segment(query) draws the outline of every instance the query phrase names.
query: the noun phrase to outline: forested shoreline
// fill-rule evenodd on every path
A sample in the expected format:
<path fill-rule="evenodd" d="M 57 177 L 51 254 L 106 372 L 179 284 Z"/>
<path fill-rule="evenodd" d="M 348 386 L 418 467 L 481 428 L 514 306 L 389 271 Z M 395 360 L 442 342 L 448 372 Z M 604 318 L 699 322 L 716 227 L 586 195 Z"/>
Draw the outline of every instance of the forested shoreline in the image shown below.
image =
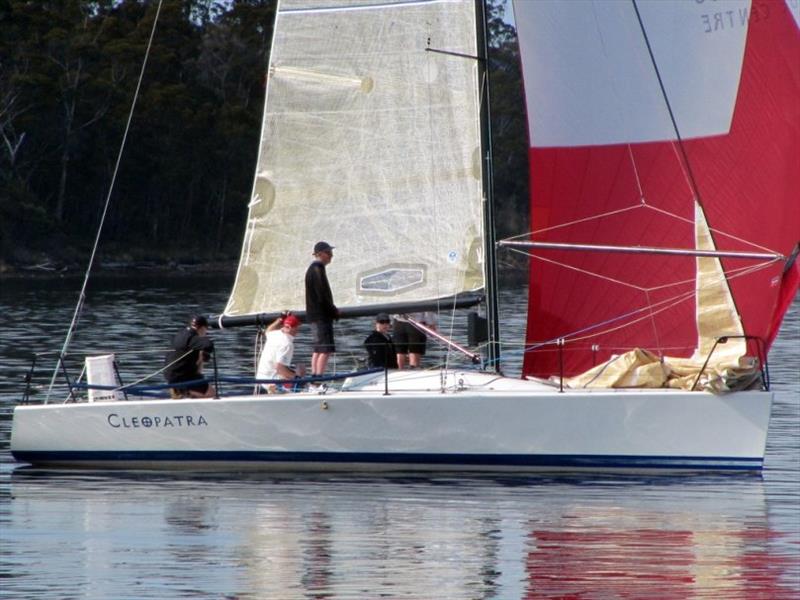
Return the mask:
<path fill-rule="evenodd" d="M 238 256 L 255 165 L 275 4 L 274 0 L 164 0 L 115 184 L 98 252 L 99 265 L 108 267 L 186 264 L 228 264 Z M 104 207 L 158 3 L 139 0 L 32 2 L 25 0 L 0 0 L 0 274 L 85 269 Z M 500 236 L 521 232 L 527 227 L 527 179 L 525 123 L 514 29 L 502 20 L 502 2 L 496 0 L 491 10 L 493 142 Z"/>

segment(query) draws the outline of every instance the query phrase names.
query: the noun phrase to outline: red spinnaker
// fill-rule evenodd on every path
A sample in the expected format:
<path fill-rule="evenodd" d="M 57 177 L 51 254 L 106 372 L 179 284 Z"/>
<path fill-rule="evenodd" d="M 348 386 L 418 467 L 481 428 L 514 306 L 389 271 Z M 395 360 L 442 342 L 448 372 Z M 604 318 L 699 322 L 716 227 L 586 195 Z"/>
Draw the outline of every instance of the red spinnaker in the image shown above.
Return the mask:
<path fill-rule="evenodd" d="M 683 135 L 681 114 L 674 115 L 681 138 L 578 144 L 538 143 L 536 119 L 530 127 L 531 219 L 534 241 L 694 248 L 694 197 L 696 192 L 718 250 L 767 250 L 790 257 L 800 240 L 800 29 L 785 0 L 756 1 L 722 17 L 720 28 L 712 10 L 696 3 L 679 3 L 694 11 L 676 24 L 707 45 L 741 31 L 744 40 L 743 55 L 730 52 L 731 64 L 701 64 L 698 69 L 735 69 L 734 103 L 728 130 L 707 135 Z M 578 374 L 613 355 L 637 346 L 672 356 L 690 357 L 697 345 L 695 259 L 683 257 L 534 250 L 530 263 L 530 292 L 524 375 L 547 376 L 560 372 L 556 339 L 564 338 L 564 374 Z M 721 260 L 745 332 L 771 344 L 800 283 L 800 263 L 782 260 L 769 263 L 738 259 Z M 717 106 L 700 106 L 708 98 L 689 87 L 676 88 L 675 77 L 666 94 L 674 108 L 717 116 Z M 523 2 L 517 20 L 524 66 L 528 59 L 525 37 L 538 35 L 553 22 Z M 540 64 L 525 70 L 529 120 L 546 82 Z M 611 83 L 613 94 L 629 99 L 630 93 L 611 70 L 597 84 Z M 602 28 L 604 3 L 592 5 L 593 16 L 605 49 L 610 37 Z M 644 14 L 644 31 L 670 28 L 673 22 Z M 668 61 L 687 48 L 653 47 L 656 65 L 666 53 Z M 649 55 L 633 59 L 646 72 L 652 63 Z M 559 116 L 568 125 L 581 117 L 573 112 Z M 644 35 L 633 26 L 617 37 Z M 572 39 L 557 38 L 567 44 L 580 44 L 579 33 Z M 576 76 L 561 65 L 564 79 Z M 669 116 L 666 103 L 657 109 Z"/>

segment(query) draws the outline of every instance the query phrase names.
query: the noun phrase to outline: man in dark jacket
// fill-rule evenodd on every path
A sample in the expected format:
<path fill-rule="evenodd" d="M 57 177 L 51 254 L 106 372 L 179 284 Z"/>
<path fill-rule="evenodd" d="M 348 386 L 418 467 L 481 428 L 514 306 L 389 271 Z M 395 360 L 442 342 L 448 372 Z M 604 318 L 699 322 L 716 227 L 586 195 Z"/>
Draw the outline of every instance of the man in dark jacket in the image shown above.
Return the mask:
<path fill-rule="evenodd" d="M 375 317 L 375 330 L 365 339 L 364 344 L 366 348 L 370 367 L 378 367 L 394 369 L 398 367 L 396 350 L 389 331 L 391 327 L 391 322 L 388 314 L 380 313 Z"/>
<path fill-rule="evenodd" d="M 207 337 L 208 322 L 205 316 L 199 315 L 193 317 L 189 325 L 174 336 L 172 343 L 172 350 L 166 355 L 164 374 L 168 384 L 179 383 L 203 379 L 202 367 L 204 362 L 210 359 L 214 349 L 213 342 Z M 217 394 L 214 386 L 208 383 L 199 383 L 187 387 L 171 388 L 172 398 L 191 397 L 213 397 Z"/>
<path fill-rule="evenodd" d="M 313 251 L 315 259 L 308 268 L 305 277 L 306 319 L 311 327 L 313 335 L 313 342 L 311 368 L 311 376 L 319 376 L 324 373 L 330 354 L 335 352 L 335 347 L 333 329 L 333 321 L 338 318 L 339 312 L 334 304 L 331 290 L 327 277 L 325 268 L 332 260 L 334 247 L 323 241 L 315 243 Z"/>

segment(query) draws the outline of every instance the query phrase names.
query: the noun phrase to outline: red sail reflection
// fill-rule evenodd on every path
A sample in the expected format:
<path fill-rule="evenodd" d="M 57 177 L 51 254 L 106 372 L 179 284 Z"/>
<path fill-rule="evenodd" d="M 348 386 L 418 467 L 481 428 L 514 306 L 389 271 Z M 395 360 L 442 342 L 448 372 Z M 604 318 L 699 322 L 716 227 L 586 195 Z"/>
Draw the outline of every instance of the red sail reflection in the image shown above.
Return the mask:
<path fill-rule="evenodd" d="M 533 530 L 529 537 L 531 548 L 526 557 L 527 589 L 523 598 L 668 598 L 672 600 L 710 596 L 729 598 L 798 598 L 800 592 L 791 589 L 783 576 L 790 566 L 788 557 L 768 553 L 767 546 L 774 534 L 764 527 L 739 531 L 709 530 L 670 530 L 642 528 L 621 531 L 594 528 L 590 531 Z"/>

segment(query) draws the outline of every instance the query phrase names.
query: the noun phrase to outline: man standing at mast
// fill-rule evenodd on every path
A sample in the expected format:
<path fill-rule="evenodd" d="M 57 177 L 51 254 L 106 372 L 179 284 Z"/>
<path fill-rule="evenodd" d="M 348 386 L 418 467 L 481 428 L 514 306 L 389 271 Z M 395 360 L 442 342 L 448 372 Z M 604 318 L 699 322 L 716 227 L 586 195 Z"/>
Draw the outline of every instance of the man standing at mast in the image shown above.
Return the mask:
<path fill-rule="evenodd" d="M 339 312 L 333 301 L 332 294 L 326 273 L 326 267 L 332 260 L 334 247 L 323 241 L 319 241 L 314 245 L 313 254 L 315 259 L 308 268 L 305 276 L 306 316 L 313 333 L 313 343 L 311 369 L 311 376 L 320 376 L 324 373 L 330 354 L 335 352 L 333 328 L 333 321 L 338 318 Z"/>

